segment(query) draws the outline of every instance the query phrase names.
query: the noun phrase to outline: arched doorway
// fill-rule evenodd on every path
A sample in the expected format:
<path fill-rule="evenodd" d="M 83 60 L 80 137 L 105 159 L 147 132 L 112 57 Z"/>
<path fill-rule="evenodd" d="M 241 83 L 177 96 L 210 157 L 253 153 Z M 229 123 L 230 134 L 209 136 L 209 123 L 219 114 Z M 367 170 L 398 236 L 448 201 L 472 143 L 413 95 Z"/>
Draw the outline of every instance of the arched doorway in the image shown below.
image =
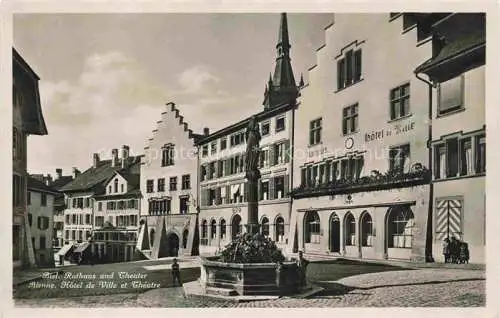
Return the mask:
<path fill-rule="evenodd" d="M 234 214 L 231 224 L 231 231 L 232 239 L 234 239 L 240 234 L 241 234 L 242 229 L 241 222 L 242 221 L 240 215 L 236 214 L 235 216 Z"/>
<path fill-rule="evenodd" d="M 341 243 L 340 234 L 340 220 L 337 214 L 335 212 L 331 215 L 330 222 L 330 251 L 334 253 L 340 253 L 340 247 Z"/>
<path fill-rule="evenodd" d="M 282 243 L 285 241 L 284 236 L 285 230 L 285 226 L 283 217 L 279 216 L 276 218 L 275 225 L 275 241 L 278 242 Z"/>
<path fill-rule="evenodd" d="M 268 218 L 264 216 L 261 221 L 261 234 L 266 237 L 270 236 L 269 235 L 269 220 Z"/>
<path fill-rule="evenodd" d="M 411 255 L 411 249 L 413 244 L 414 220 L 414 214 L 409 206 L 397 206 L 389 209 L 386 215 L 385 246 L 386 254 L 388 258 L 399 258 L 408 259 Z"/>
<path fill-rule="evenodd" d="M 319 243 L 320 237 L 320 221 L 319 214 L 315 211 L 308 211 L 305 216 L 304 221 L 304 243 Z"/>
<path fill-rule="evenodd" d="M 167 257 L 176 257 L 178 256 L 179 246 L 179 239 L 178 235 L 172 232 L 167 235 L 167 249 L 168 247 L 167 253 Z"/>

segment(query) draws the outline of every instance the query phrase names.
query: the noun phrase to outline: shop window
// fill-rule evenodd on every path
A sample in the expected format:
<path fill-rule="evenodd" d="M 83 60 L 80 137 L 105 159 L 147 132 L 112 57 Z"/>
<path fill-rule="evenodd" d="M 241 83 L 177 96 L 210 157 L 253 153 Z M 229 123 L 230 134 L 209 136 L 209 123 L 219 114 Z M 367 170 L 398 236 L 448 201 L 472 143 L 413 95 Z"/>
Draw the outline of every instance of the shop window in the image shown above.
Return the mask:
<path fill-rule="evenodd" d="M 211 236 L 211 240 L 214 240 L 217 236 L 217 227 L 216 220 L 212 220 L 210 226 Z"/>
<path fill-rule="evenodd" d="M 345 244 L 347 246 L 353 246 L 357 244 L 356 235 L 356 223 L 353 215 L 349 212 L 348 212 L 345 217 L 344 226 L 346 227 L 344 228 Z"/>
<path fill-rule="evenodd" d="M 411 248 L 412 244 L 414 224 L 414 217 L 413 213 L 409 207 L 400 207 L 396 208 L 392 208 L 389 212 L 388 221 L 388 247 L 393 248 Z"/>
<path fill-rule="evenodd" d="M 202 220 L 201 225 L 201 237 L 200 244 L 203 245 L 208 245 L 208 229 L 207 222 L 206 220 Z"/>
<path fill-rule="evenodd" d="M 226 223 L 225 219 L 221 219 L 220 222 L 220 237 L 221 239 L 225 239 L 226 237 Z"/>
<path fill-rule="evenodd" d="M 277 242 L 284 242 L 285 228 L 284 219 L 280 216 L 276 219 L 275 224 L 275 238 Z"/>
<path fill-rule="evenodd" d="M 373 246 L 373 224 L 371 215 L 367 212 L 364 212 L 364 213 L 361 218 L 361 245 L 364 246 Z"/>
<path fill-rule="evenodd" d="M 270 236 L 269 235 L 269 219 L 267 217 L 263 217 L 261 223 L 261 234 L 266 237 Z"/>
<path fill-rule="evenodd" d="M 305 243 L 320 243 L 320 219 L 318 213 L 315 211 L 310 211 L 306 213 L 305 220 Z"/>
<path fill-rule="evenodd" d="M 234 239 L 243 232 L 242 231 L 241 217 L 237 214 L 233 216 L 232 223 L 231 222 L 232 238 Z"/>

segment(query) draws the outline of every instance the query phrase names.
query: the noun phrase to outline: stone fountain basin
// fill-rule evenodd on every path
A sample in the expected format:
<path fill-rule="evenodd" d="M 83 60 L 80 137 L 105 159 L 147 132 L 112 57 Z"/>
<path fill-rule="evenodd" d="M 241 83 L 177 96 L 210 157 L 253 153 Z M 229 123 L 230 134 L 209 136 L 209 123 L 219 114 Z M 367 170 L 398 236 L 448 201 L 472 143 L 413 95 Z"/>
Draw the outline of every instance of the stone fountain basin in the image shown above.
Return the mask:
<path fill-rule="evenodd" d="M 236 295 L 242 296 L 253 295 L 273 295 L 280 296 L 296 293 L 300 288 L 300 274 L 299 269 L 296 263 L 292 261 L 287 261 L 283 262 L 279 277 L 277 272 L 275 263 L 226 263 L 221 261 L 217 256 L 207 257 L 201 259 L 201 270 L 200 283 L 208 293 L 225 293 L 229 296 Z"/>

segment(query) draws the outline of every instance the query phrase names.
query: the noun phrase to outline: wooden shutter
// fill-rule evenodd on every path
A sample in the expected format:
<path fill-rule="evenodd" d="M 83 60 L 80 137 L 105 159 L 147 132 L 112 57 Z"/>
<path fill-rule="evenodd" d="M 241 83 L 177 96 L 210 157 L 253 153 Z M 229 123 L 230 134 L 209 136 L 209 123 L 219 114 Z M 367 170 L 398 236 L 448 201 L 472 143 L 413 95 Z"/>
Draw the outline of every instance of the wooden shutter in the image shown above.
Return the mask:
<path fill-rule="evenodd" d="M 338 89 L 342 89 L 344 87 L 345 79 L 345 60 L 343 59 L 341 59 L 337 61 L 337 73 Z"/>
<path fill-rule="evenodd" d="M 354 81 L 358 81 L 361 79 L 362 67 L 362 58 L 361 49 L 358 50 L 354 52 Z"/>
<path fill-rule="evenodd" d="M 226 190 L 225 194 L 226 198 L 226 203 L 228 204 L 230 203 L 231 195 L 231 188 L 230 186 L 226 186 Z"/>
<path fill-rule="evenodd" d="M 219 176 L 219 166 L 218 161 L 214 161 L 214 178 L 218 178 Z"/>

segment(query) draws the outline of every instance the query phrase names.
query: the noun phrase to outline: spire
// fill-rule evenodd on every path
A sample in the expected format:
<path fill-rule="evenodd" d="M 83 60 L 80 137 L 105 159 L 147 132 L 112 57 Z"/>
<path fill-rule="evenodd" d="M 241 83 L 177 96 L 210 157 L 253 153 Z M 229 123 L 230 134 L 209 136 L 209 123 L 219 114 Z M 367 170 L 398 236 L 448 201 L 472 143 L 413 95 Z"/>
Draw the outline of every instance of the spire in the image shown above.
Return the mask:
<path fill-rule="evenodd" d="M 287 17 L 286 13 L 282 13 L 280 19 L 279 33 L 276 48 L 277 54 L 275 68 L 273 76 L 269 78 L 268 92 L 263 103 L 266 109 L 285 103 L 294 101 L 298 95 L 298 88 L 297 88 L 291 64 L 290 51 L 291 46 L 289 40 Z"/>
<path fill-rule="evenodd" d="M 286 13 L 281 13 L 279 36 L 277 46 L 278 49 L 281 46 L 283 49 L 283 54 L 289 54 L 289 50 L 291 46 L 290 47 L 288 32 L 287 17 Z"/>

